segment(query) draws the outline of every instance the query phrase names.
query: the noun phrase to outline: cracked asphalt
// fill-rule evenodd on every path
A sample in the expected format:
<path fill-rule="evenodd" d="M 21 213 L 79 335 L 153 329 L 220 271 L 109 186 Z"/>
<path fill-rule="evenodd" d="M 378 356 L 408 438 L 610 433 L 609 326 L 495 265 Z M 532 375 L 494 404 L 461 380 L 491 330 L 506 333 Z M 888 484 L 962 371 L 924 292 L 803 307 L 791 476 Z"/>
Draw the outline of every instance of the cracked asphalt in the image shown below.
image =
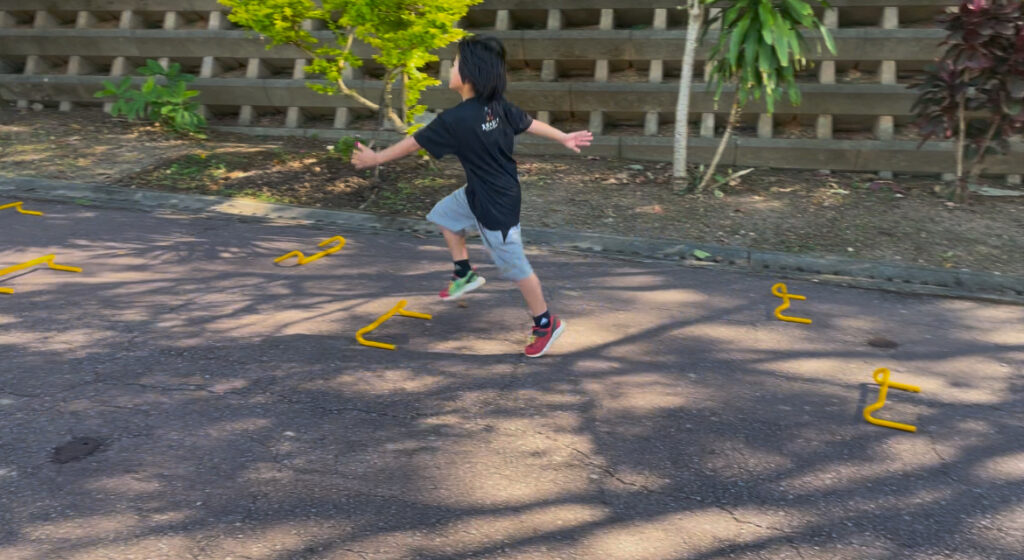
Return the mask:
<path fill-rule="evenodd" d="M 0 296 L 0 557 L 4 560 L 130 560 L 639 559 L 1021 559 L 1024 547 L 1024 307 L 892 294 L 792 281 L 788 291 L 808 296 L 790 311 L 814 319 L 812 326 L 774 321 L 773 277 L 537 251 L 530 254 L 554 309 L 569 327 L 550 355 L 532 361 L 520 355 L 530 321 L 514 286 L 499 279 L 478 246 L 470 252 L 489 284 L 460 307 L 437 300 L 450 264 L 439 237 L 319 229 L 303 226 L 32 201 L 45 217 L 0 213 L 0 268 L 53 252 L 57 263 L 84 267 L 82 274 L 39 269 L 0 278 L 16 294 Z M 914 434 L 868 425 L 859 412 L 878 395 L 870 374 L 888 366 L 894 381 L 921 386 L 920 394 L 893 390 L 878 416 L 919 426 Z M 434 319 L 392 318 L 372 338 L 399 345 L 395 352 L 359 346 L 353 334 L 401 300 Z M 343 251 L 302 267 L 275 267 L 272 259 L 293 249 L 312 251 L 320 240 L 340 233 L 349 240 Z M 63 465 L 53 461 L 53 449 L 77 436 L 101 440 L 97 453 Z M 874 336 L 892 339 L 899 348 L 881 350 L 865 343 Z"/>

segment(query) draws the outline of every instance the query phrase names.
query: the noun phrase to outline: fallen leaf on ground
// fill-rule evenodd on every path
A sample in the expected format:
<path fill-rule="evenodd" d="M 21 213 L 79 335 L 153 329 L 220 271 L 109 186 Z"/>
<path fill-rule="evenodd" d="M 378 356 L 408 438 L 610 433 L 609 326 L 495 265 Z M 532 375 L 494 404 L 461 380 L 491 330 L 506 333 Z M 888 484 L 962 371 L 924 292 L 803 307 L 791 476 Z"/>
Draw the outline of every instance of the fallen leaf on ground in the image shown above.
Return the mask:
<path fill-rule="evenodd" d="M 633 211 L 640 213 L 659 214 L 664 214 L 663 208 L 659 205 L 655 204 L 655 205 L 639 207 Z"/>

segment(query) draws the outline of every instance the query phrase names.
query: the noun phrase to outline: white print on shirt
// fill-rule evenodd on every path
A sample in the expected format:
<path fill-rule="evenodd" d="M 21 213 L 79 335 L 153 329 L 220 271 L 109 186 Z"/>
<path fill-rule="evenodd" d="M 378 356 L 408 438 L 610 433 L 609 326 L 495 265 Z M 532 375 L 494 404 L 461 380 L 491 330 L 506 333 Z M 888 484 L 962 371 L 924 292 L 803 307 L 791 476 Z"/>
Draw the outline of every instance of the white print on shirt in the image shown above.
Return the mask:
<path fill-rule="evenodd" d="M 494 116 L 490 108 L 490 107 L 485 108 L 486 114 L 486 122 L 481 125 L 483 131 L 487 132 L 495 130 L 499 126 L 500 120 Z"/>

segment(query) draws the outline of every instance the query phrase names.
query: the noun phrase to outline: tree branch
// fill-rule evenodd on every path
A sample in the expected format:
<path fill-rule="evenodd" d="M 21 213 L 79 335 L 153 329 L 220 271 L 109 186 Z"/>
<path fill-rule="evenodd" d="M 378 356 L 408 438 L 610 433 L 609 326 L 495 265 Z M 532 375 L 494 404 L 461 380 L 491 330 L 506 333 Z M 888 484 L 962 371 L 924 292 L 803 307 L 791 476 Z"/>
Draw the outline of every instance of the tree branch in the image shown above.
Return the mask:
<path fill-rule="evenodd" d="M 753 172 L 756 168 L 748 168 L 748 169 L 735 172 L 711 185 L 707 188 L 713 189 L 725 184 L 733 180 Z"/>
<path fill-rule="evenodd" d="M 717 166 L 724 152 L 730 136 L 738 121 L 741 110 L 740 103 L 740 93 L 741 89 L 738 85 L 725 131 L 711 162 L 702 179 L 695 190 L 695 192 L 701 192 L 709 182 L 713 176 Z"/>
<path fill-rule="evenodd" d="M 381 111 L 381 106 L 368 99 L 346 85 L 344 81 L 344 73 L 346 62 L 342 56 L 337 59 L 338 75 L 336 82 L 340 93 L 352 99 L 361 105 L 375 112 Z M 293 42 L 292 45 L 298 48 L 312 59 L 319 58 L 310 48 L 300 43 Z M 354 38 L 354 34 L 349 32 L 345 52 L 350 52 Z"/>

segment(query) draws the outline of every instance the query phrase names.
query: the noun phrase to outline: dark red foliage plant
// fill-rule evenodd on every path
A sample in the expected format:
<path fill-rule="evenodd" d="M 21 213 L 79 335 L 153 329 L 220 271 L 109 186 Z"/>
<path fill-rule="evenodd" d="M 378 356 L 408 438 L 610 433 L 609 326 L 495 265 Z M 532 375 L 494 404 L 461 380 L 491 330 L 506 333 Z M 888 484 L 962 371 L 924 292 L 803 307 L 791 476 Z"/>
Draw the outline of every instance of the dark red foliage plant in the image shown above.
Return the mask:
<path fill-rule="evenodd" d="M 957 196 L 961 201 L 966 199 L 969 180 L 980 175 L 987 155 L 1010 152 L 1010 138 L 1024 130 L 1024 9 L 1023 0 L 962 0 L 957 11 L 941 15 L 937 20 L 949 34 L 939 46 L 946 47 L 934 65 L 929 65 L 921 78 L 909 86 L 920 93 L 912 109 L 922 137 L 921 145 L 936 136 L 946 139 L 956 138 Z M 969 163 L 966 176 L 964 172 L 965 158 Z"/>

